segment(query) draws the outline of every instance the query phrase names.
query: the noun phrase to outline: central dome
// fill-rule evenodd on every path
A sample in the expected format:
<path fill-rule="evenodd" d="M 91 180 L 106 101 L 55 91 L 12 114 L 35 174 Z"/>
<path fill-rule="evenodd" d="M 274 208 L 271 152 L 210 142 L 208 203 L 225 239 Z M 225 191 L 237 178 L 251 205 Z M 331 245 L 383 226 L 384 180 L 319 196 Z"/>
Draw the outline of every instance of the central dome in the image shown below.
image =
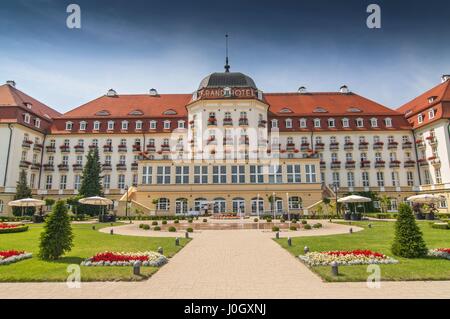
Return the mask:
<path fill-rule="evenodd" d="M 202 80 L 199 86 L 199 90 L 206 88 L 222 88 L 226 87 L 235 88 L 250 88 L 257 89 L 256 85 L 252 78 L 242 73 L 238 72 L 217 72 L 209 75 Z"/>

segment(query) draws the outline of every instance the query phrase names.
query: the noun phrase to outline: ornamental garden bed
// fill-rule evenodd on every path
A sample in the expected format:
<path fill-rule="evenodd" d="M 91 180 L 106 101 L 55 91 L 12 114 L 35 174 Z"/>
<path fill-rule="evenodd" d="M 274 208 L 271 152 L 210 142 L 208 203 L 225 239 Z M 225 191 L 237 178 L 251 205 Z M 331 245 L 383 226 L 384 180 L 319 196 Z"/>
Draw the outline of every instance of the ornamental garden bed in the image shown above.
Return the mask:
<path fill-rule="evenodd" d="M 350 251 L 336 251 L 314 252 L 310 252 L 299 256 L 300 260 L 309 266 L 326 266 L 330 265 L 334 262 L 337 262 L 338 265 L 355 265 L 378 264 L 391 264 L 398 263 L 398 261 L 392 258 L 380 253 L 369 250 L 354 250 Z"/>
<path fill-rule="evenodd" d="M 135 262 L 139 261 L 142 262 L 142 266 L 159 267 L 167 263 L 168 259 L 163 255 L 156 252 L 147 251 L 145 252 L 104 252 L 96 254 L 92 257 L 88 258 L 81 263 L 82 266 L 133 266 Z"/>
<path fill-rule="evenodd" d="M 24 251 L 10 250 L 6 250 L 4 251 L 0 251 L 0 265 L 6 265 L 17 262 L 24 259 L 27 259 L 32 257 L 32 253 L 27 253 Z"/>
<path fill-rule="evenodd" d="M 433 249 L 429 250 L 428 254 L 429 256 L 441 258 L 450 260 L 450 248 L 436 248 L 438 249 Z"/>
<path fill-rule="evenodd" d="M 28 226 L 23 224 L 14 224 L 0 223 L 0 234 L 12 233 L 23 232 L 28 230 Z"/>

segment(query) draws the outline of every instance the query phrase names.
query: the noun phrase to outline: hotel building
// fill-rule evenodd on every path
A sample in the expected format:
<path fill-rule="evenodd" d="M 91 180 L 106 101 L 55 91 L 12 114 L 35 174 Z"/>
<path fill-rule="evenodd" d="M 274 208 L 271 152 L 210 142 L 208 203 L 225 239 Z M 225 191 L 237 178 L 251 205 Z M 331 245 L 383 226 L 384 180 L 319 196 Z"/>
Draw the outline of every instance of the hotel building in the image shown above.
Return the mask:
<path fill-rule="evenodd" d="M 13 198 L 20 171 L 26 170 L 29 184 L 36 198 L 66 198 L 76 195 L 81 184 L 82 169 L 89 149 L 98 148 L 102 169 L 104 195 L 114 200 L 117 214 L 135 214 L 137 209 L 145 214 L 174 214 L 200 210 L 206 207 L 215 212 L 237 212 L 249 215 L 274 210 L 307 213 L 314 212 L 324 196 L 329 197 L 350 192 L 371 191 L 385 194 L 391 198 L 390 210 L 395 211 L 398 204 L 409 196 L 422 192 L 433 192 L 450 196 L 450 101 L 449 76 L 444 76 L 439 85 L 396 110 L 384 106 L 354 93 L 346 85 L 333 92 L 310 92 L 304 86 L 291 93 L 263 93 L 249 76 L 236 72 L 230 72 L 227 64 L 224 72 L 212 73 L 202 80 L 197 90 L 188 94 L 159 94 L 154 88 L 145 94 L 121 94 L 111 89 L 103 96 L 62 114 L 20 91 L 12 80 L 0 87 L 0 216 L 12 214 L 7 204 Z M 446 200 L 439 205 L 442 212 L 448 212 Z"/>

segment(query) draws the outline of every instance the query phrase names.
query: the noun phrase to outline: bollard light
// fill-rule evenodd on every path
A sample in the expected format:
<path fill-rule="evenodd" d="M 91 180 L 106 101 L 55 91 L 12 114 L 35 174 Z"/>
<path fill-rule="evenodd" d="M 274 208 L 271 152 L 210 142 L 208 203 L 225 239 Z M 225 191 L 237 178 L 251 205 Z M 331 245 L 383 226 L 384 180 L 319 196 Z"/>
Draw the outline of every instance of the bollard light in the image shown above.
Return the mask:
<path fill-rule="evenodd" d="M 335 261 L 334 260 L 331 264 L 331 272 L 333 276 L 338 276 L 338 263 Z"/>
<path fill-rule="evenodd" d="M 185 234 L 185 238 L 188 239 L 189 238 L 189 234 L 186 230 Z"/>
<path fill-rule="evenodd" d="M 353 233 L 353 229 L 351 227 L 349 230 L 350 235 L 351 234 Z"/>
<path fill-rule="evenodd" d="M 162 247 L 158 247 L 157 252 L 162 255 L 163 255 L 163 248 Z"/>
<path fill-rule="evenodd" d="M 372 226 L 369 222 L 368 227 L 368 228 L 372 228 Z"/>
<path fill-rule="evenodd" d="M 304 249 L 304 254 L 306 254 L 310 251 L 308 246 L 305 246 Z"/>
<path fill-rule="evenodd" d="M 292 242 L 291 237 L 288 237 L 288 246 L 292 246 Z"/>
<path fill-rule="evenodd" d="M 92 227 L 92 230 L 95 230 L 96 228 L 94 224 Z"/>
<path fill-rule="evenodd" d="M 279 236 L 279 232 L 276 232 L 276 239 L 277 239 L 281 238 Z"/>
<path fill-rule="evenodd" d="M 114 234 L 114 230 L 112 228 L 110 231 L 111 236 L 112 235 Z"/>
<path fill-rule="evenodd" d="M 180 241 L 178 237 L 176 237 L 175 241 L 175 245 L 178 246 L 180 245 Z"/>
<path fill-rule="evenodd" d="M 133 274 L 139 276 L 141 274 L 140 269 L 141 271 L 142 262 L 140 261 L 136 261 L 133 265 Z"/>

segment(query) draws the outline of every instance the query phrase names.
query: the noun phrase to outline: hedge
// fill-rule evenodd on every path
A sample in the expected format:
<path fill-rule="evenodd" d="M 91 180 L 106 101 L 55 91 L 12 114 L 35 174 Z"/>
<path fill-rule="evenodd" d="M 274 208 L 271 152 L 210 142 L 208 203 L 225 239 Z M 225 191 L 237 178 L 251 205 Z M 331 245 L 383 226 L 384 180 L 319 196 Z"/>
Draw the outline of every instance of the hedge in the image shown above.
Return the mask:
<path fill-rule="evenodd" d="M 432 228 L 437 229 L 450 229 L 450 227 L 448 223 L 434 223 L 430 226 L 432 226 Z"/>
<path fill-rule="evenodd" d="M 24 232 L 28 230 L 28 226 L 26 225 L 22 225 L 24 226 L 20 226 L 13 228 L 0 229 L 0 234 L 13 233 Z"/>

